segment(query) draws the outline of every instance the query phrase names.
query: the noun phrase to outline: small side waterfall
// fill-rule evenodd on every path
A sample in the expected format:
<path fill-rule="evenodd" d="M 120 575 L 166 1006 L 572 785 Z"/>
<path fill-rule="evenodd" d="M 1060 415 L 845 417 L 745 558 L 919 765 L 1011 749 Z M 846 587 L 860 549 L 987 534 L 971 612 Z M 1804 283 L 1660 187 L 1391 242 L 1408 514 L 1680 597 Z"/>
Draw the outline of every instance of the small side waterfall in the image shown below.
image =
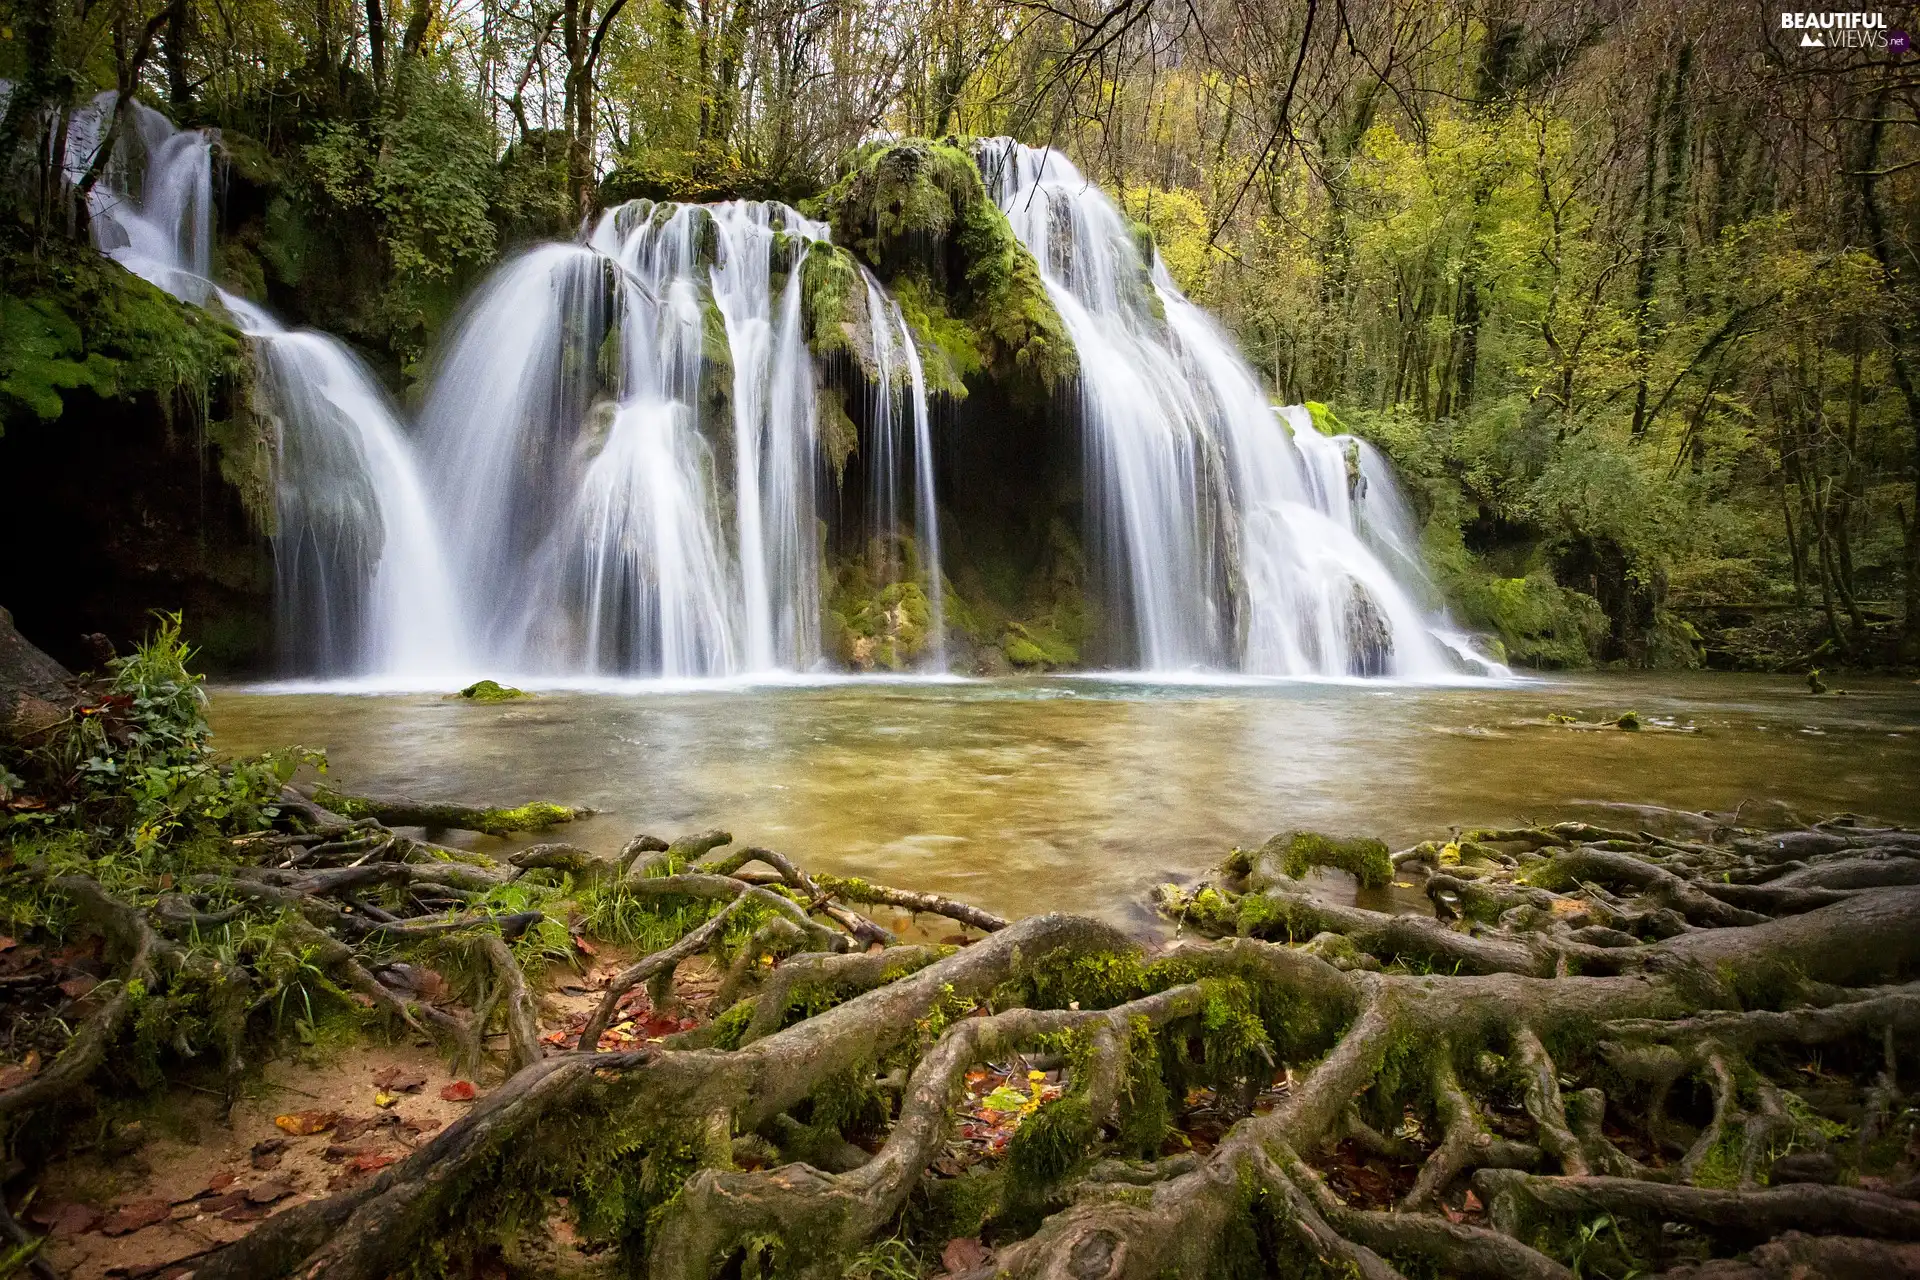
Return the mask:
<path fill-rule="evenodd" d="M 946 671 L 944 580 L 942 575 L 930 413 L 923 365 L 909 326 L 897 302 L 887 296 L 877 280 L 863 269 L 875 371 L 868 464 L 868 526 L 881 540 L 886 554 L 891 560 L 899 545 L 903 459 L 912 465 L 914 538 L 917 565 L 901 567 L 904 572 L 917 568 L 928 603 L 930 643 L 923 665 L 933 671 Z M 901 404 L 901 381 L 905 380 L 906 404 Z M 911 429 L 911 442 L 903 438 L 903 426 Z M 903 407 L 911 423 L 902 423 Z"/>
<path fill-rule="evenodd" d="M 263 408 L 274 422 L 276 607 L 284 661 L 306 674 L 385 673 L 424 677 L 459 669 L 463 659 L 433 513 L 398 418 L 374 378 L 343 344 L 323 333 L 285 330 L 264 309 L 215 288 L 210 277 L 213 207 L 210 131 L 177 131 L 162 114 L 136 101 L 128 104 L 128 123 L 88 199 L 91 229 L 97 249 L 180 300 L 203 306 L 218 302 L 251 338 Z M 65 165 L 70 180 L 79 181 L 103 143 L 115 100 L 109 91 L 72 115 Z"/>
<path fill-rule="evenodd" d="M 134 273 L 182 300 L 204 306 L 209 297 L 213 210 L 211 149 L 218 135 L 208 130 L 177 131 L 163 114 L 135 100 L 129 103 L 121 137 L 88 196 L 89 227 L 96 247 Z M 117 94 L 108 90 L 70 115 L 65 163 L 68 182 L 78 183 L 91 166 L 109 128 Z"/>
<path fill-rule="evenodd" d="M 1140 666 L 1157 672 L 1224 667 L 1258 674 L 1441 677 L 1459 670 L 1458 652 L 1440 638 L 1448 624 L 1415 600 L 1425 580 L 1385 464 L 1359 441 L 1322 436 L 1303 409 L 1273 410 L 1253 372 L 1212 317 L 1182 296 L 1156 255 L 1145 259 L 1125 216 L 1060 154 L 1000 138 L 981 141 L 978 155 L 996 199 L 1033 255 L 1080 356 L 1090 532 L 1111 608 L 1125 620 Z"/>

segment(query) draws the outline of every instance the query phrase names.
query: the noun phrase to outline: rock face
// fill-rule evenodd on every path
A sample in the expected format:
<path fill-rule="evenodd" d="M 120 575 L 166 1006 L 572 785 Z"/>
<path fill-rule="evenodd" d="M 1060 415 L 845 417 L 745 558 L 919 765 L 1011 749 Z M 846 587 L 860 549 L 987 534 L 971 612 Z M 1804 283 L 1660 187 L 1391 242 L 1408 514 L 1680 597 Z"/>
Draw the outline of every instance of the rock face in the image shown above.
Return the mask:
<path fill-rule="evenodd" d="M 64 717 L 70 697 L 68 686 L 70 673 L 20 635 L 14 626 L 10 612 L 0 607 L 0 739 L 20 738 L 44 730 Z"/>

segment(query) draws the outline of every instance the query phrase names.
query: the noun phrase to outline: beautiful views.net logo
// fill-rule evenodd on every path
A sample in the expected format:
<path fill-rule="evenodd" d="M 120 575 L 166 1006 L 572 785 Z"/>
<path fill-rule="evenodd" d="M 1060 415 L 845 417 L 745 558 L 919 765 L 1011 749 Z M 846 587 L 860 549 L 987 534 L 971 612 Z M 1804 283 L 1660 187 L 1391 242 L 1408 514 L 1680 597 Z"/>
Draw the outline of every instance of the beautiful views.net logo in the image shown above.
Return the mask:
<path fill-rule="evenodd" d="M 1887 50 L 1890 39 L 1884 14 L 1877 12 L 1821 12 L 1785 11 L 1780 14 L 1781 29 L 1801 32 L 1800 48 L 1827 48 Z M 1905 32 L 1899 32 L 1900 44 L 1905 45 Z"/>

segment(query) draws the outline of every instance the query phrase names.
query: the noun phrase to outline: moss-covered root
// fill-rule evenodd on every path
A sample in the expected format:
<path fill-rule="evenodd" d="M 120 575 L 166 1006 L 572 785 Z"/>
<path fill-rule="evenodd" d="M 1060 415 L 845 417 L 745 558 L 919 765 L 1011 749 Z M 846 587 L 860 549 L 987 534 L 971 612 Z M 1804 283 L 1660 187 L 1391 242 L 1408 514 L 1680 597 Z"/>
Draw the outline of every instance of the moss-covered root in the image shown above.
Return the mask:
<path fill-rule="evenodd" d="M 1365 888 L 1385 888 L 1393 878 L 1393 865 L 1388 847 L 1378 839 L 1334 837 L 1315 832 L 1296 831 L 1272 837 L 1253 857 L 1252 866 L 1256 873 L 1264 866 L 1271 866 L 1290 879 L 1302 879 L 1313 867 L 1349 871 Z"/>
<path fill-rule="evenodd" d="M 511 807 L 480 807 L 453 803 L 421 801 L 403 797 L 371 797 L 347 794 L 325 786 L 315 789 L 312 799 L 329 811 L 350 818 L 369 818 L 391 827 L 420 827 L 432 830 L 466 830 L 500 837 L 518 832 L 543 830 L 591 814 L 594 810 L 538 801 Z"/>
<path fill-rule="evenodd" d="M 1103 1011 L 1013 1009 L 987 1018 L 963 1020 L 951 1027 L 913 1072 L 890 1137 L 873 1159 L 848 1173 L 833 1175 L 798 1164 L 760 1172 L 705 1170 L 693 1178 L 668 1213 L 650 1252 L 649 1275 L 656 1280 L 706 1280 L 731 1256 L 750 1247 L 772 1253 L 782 1274 L 825 1279 L 843 1274 L 846 1259 L 898 1213 L 926 1167 L 943 1148 L 952 1122 L 952 1103 L 967 1069 L 1043 1039 L 1086 1035 L 1103 1028 L 1111 1052 L 1118 1052 L 1136 1025 L 1150 1028 L 1199 1013 L 1206 999 L 1199 985 L 1184 985 Z M 1116 1091 L 1110 1086 L 1083 1128 L 1089 1135 L 1113 1106 Z M 1051 1105 L 1066 1110 L 1090 1105 L 1083 1096 L 1071 1095 Z M 1066 1167 L 1078 1161 L 1078 1148 L 1067 1153 Z"/>

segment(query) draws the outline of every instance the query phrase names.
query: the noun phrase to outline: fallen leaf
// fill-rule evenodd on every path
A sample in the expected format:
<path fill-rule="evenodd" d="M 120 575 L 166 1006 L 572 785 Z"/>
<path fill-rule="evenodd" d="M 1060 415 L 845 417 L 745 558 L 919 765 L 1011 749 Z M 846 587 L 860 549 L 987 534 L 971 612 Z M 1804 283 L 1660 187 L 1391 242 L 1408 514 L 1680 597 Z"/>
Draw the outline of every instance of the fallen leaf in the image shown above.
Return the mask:
<path fill-rule="evenodd" d="M 253 1204 L 269 1204 L 293 1194 L 293 1188 L 285 1183 L 269 1181 L 260 1183 L 247 1190 L 246 1195 L 249 1202 Z"/>
<path fill-rule="evenodd" d="M 376 1002 L 373 997 L 363 992 L 355 992 L 350 994 L 350 999 L 360 1007 L 370 1009 L 374 1007 Z"/>
<path fill-rule="evenodd" d="M 956 1274 L 978 1269 L 991 1260 L 992 1253 L 978 1237 L 952 1238 L 944 1248 L 941 1257 L 941 1264 L 947 1272 Z"/>
<path fill-rule="evenodd" d="M 350 1167 L 358 1172 L 370 1172 L 396 1163 L 397 1157 L 389 1154 L 367 1153 L 354 1157 L 350 1162 Z"/>
<path fill-rule="evenodd" d="M 338 1122 L 333 1131 L 334 1135 L 338 1140 L 347 1141 L 357 1137 L 374 1128 L 396 1125 L 401 1122 L 398 1116 L 391 1113 L 362 1118 L 346 1118 Z"/>
<path fill-rule="evenodd" d="M 597 948 L 585 938 L 578 935 L 573 935 L 573 942 L 576 948 L 589 957 L 596 956 L 598 952 Z"/>
<path fill-rule="evenodd" d="M 229 1171 L 221 1171 L 211 1177 L 208 1184 L 208 1190 L 215 1193 L 223 1192 L 237 1180 L 237 1175 Z"/>
<path fill-rule="evenodd" d="M 20 1064 L 0 1070 L 0 1091 L 8 1090 L 23 1084 L 39 1073 L 42 1059 L 38 1049 L 32 1049 Z"/>
<path fill-rule="evenodd" d="M 94 1228 L 103 1219 L 100 1211 L 90 1206 L 68 1202 L 36 1206 L 31 1218 L 34 1222 L 47 1228 L 48 1234 L 55 1236 L 69 1236 L 81 1234 Z"/>
<path fill-rule="evenodd" d="M 200 1212 L 207 1214 L 222 1214 L 233 1208 L 247 1203 L 247 1192 L 243 1189 L 228 1192 L 199 1202 Z"/>
<path fill-rule="evenodd" d="M 99 980 L 91 975 L 80 974 L 58 983 L 60 990 L 70 998 L 78 1000 L 83 998 L 99 985 Z"/>
<path fill-rule="evenodd" d="M 279 1167 L 282 1162 L 283 1156 L 277 1151 L 252 1155 L 250 1163 L 254 1169 L 260 1171 L 270 1171 Z"/>
<path fill-rule="evenodd" d="M 374 1144 L 351 1144 L 336 1143 L 327 1145 L 320 1158 L 329 1163 L 339 1163 L 348 1159 L 371 1154 L 375 1149 Z"/>
<path fill-rule="evenodd" d="M 1475 1213 L 1483 1211 L 1482 1203 L 1473 1191 L 1469 1190 L 1464 1195 L 1463 1208 L 1466 1212 Z"/>
<path fill-rule="evenodd" d="M 427 1082 L 427 1077 L 422 1073 L 400 1065 L 393 1065 L 376 1072 L 373 1077 L 373 1082 L 378 1090 L 391 1093 L 409 1093 L 419 1091 Z"/>
<path fill-rule="evenodd" d="M 250 1150 L 251 1156 L 258 1157 L 279 1152 L 287 1146 L 287 1139 L 278 1137 L 268 1137 L 254 1144 Z"/>
<path fill-rule="evenodd" d="M 0 935 L 0 952 L 9 951 L 17 945 L 17 940 L 10 936 Z"/>
<path fill-rule="evenodd" d="M 101 1233 L 110 1236 L 126 1235 L 166 1220 L 170 1217 L 172 1207 L 167 1201 L 159 1199 L 130 1202 L 117 1207 L 99 1226 Z"/>
<path fill-rule="evenodd" d="M 270 1210 L 267 1205 L 242 1202 L 227 1209 L 218 1215 L 222 1220 L 230 1222 L 254 1222 L 269 1216 Z"/>
<path fill-rule="evenodd" d="M 391 1108 L 400 1100 L 398 1095 L 381 1090 L 376 1092 L 373 1100 L 376 1107 L 385 1108 Z"/>
<path fill-rule="evenodd" d="M 340 1113 L 336 1111 L 307 1110 L 275 1116 L 274 1124 L 283 1131 L 294 1136 L 306 1136 L 321 1132 L 333 1126 L 340 1118 Z"/>
<path fill-rule="evenodd" d="M 439 1095 L 443 1100 L 452 1102 L 471 1101 L 477 1095 L 473 1083 L 463 1080 L 457 1080 L 440 1089 Z"/>

